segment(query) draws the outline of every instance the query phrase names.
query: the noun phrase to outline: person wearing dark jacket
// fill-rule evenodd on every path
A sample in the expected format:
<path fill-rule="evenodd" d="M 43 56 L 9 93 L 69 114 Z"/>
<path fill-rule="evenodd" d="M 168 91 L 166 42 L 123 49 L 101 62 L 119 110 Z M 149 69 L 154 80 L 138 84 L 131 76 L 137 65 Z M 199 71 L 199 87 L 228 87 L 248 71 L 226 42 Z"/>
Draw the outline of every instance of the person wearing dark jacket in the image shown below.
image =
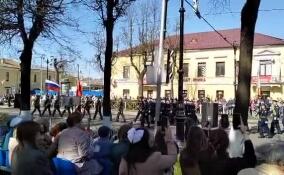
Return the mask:
<path fill-rule="evenodd" d="M 211 141 L 214 147 L 216 152 L 216 156 L 212 160 L 207 163 L 210 163 L 204 166 L 211 171 L 207 174 L 213 174 L 211 172 L 213 172 L 219 175 L 237 175 L 238 172 L 243 169 L 247 168 L 251 168 L 255 166 L 256 164 L 256 158 L 254 149 L 253 145 L 251 141 L 246 134 L 244 134 L 245 138 L 244 147 L 244 152 L 243 157 L 240 157 L 230 158 L 227 149 L 229 145 L 229 139 L 227 134 L 225 130 L 221 129 L 214 130 L 214 134 L 210 134 L 215 138 L 211 139 Z M 201 162 L 201 164 L 201 172 L 203 172 L 202 168 L 203 166 Z"/>
<path fill-rule="evenodd" d="M 49 116 L 51 116 L 51 108 L 50 110 L 51 106 L 51 100 L 49 96 L 46 96 L 45 105 L 44 103 L 45 107 L 42 113 L 42 117 L 47 109 L 49 113 Z"/>
<path fill-rule="evenodd" d="M 210 138 L 210 144 L 201 128 L 200 130 L 195 126 L 190 129 L 187 140 L 187 144 L 185 148 L 181 153 L 180 162 L 183 175 L 236 175 L 242 169 L 254 167 L 256 164 L 256 158 L 253 145 L 246 135 L 245 136 L 246 140 L 244 144 L 246 149 L 242 158 L 239 157 L 235 158 L 229 158 L 227 151 L 229 144 L 229 140 L 226 131 L 219 129 L 212 131 Z M 246 131 L 243 128 L 242 131 Z M 213 154 L 214 151 L 217 154 Z"/>
<path fill-rule="evenodd" d="M 127 154 L 129 147 L 129 142 L 127 137 L 127 133 L 130 128 L 131 130 L 131 126 L 127 124 L 125 124 L 120 127 L 118 131 L 118 143 L 114 143 L 111 150 L 111 159 L 113 163 L 113 169 L 112 171 L 113 175 L 118 175 L 119 173 L 119 166 L 122 158 Z"/>
<path fill-rule="evenodd" d="M 54 117 L 56 112 L 57 110 L 59 114 L 62 118 L 64 116 L 61 114 L 60 107 L 60 96 L 57 96 L 55 102 L 54 101 L 54 106 L 53 115 L 52 116 Z"/>

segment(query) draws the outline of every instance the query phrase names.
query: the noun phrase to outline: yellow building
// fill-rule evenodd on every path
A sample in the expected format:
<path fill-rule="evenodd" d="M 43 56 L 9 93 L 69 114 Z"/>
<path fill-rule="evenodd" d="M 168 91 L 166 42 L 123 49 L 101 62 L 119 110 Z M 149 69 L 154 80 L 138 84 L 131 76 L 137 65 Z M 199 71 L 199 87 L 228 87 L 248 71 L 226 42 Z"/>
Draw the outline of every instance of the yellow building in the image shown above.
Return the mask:
<path fill-rule="evenodd" d="M 19 92 L 20 88 L 20 80 L 21 76 L 20 71 L 20 62 L 12 59 L 0 59 L 0 95 L 2 95 Z M 41 68 L 36 66 L 32 66 L 31 73 L 31 90 L 36 89 L 44 89 L 44 84 L 46 79 L 48 79 L 55 82 L 55 78 L 56 74 L 54 70 L 55 69 L 49 69 L 48 72 L 48 78 L 47 75 L 47 69 L 45 68 Z M 67 78 L 70 83 L 70 87 L 76 85 L 76 79 L 74 76 L 68 75 L 61 75 L 60 78 L 62 79 Z"/>
<path fill-rule="evenodd" d="M 186 34 L 184 38 L 184 94 L 189 98 L 201 98 L 208 97 L 213 100 L 217 98 L 224 97 L 225 99 L 234 98 L 234 81 L 238 73 L 239 49 L 234 56 L 234 50 L 232 46 L 225 41 L 215 32 L 203 32 L 199 33 Z M 281 73 L 284 69 L 284 40 L 259 33 L 255 33 L 255 37 L 253 55 L 252 74 L 251 97 L 256 97 L 260 89 L 261 94 L 276 98 L 281 98 L 284 91 L 283 83 L 284 77 Z M 139 95 L 138 90 L 138 82 L 137 75 L 134 69 L 131 65 L 130 60 L 125 51 L 121 51 L 121 56 L 117 58 L 116 64 L 113 66 L 111 94 L 118 97 L 126 96 L 135 98 Z M 149 82 L 149 76 L 155 75 L 156 68 L 155 63 L 151 66 L 148 66 L 148 71 L 144 79 L 143 96 L 151 96 L 155 98 L 156 94 L 156 85 L 152 77 Z M 240 29 L 221 30 L 220 31 L 232 45 L 234 42 L 238 47 L 240 38 Z M 171 84 L 167 84 L 163 83 L 161 90 L 161 96 L 169 96 L 171 93 Z M 174 76 L 173 85 L 173 91 L 174 97 L 177 97 L 178 85 L 177 76 Z M 141 56 L 135 56 L 135 63 L 142 68 L 143 65 Z M 166 71 L 162 70 L 163 81 L 165 81 Z M 163 61 L 163 65 L 166 64 L 166 54 Z M 176 61 L 178 64 L 178 56 Z M 235 67 L 237 71 L 235 75 Z M 158 58 L 156 54 L 155 59 Z"/>

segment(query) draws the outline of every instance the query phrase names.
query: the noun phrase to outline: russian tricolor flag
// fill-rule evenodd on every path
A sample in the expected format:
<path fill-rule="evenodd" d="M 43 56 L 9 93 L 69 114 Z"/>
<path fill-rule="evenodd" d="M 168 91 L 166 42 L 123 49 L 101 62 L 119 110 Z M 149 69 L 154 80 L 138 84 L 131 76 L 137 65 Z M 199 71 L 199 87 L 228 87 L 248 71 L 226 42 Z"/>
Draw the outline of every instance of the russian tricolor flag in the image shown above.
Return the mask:
<path fill-rule="evenodd" d="M 60 90 L 60 85 L 54 82 L 49 80 L 45 80 L 45 84 L 46 90 L 59 92 Z"/>

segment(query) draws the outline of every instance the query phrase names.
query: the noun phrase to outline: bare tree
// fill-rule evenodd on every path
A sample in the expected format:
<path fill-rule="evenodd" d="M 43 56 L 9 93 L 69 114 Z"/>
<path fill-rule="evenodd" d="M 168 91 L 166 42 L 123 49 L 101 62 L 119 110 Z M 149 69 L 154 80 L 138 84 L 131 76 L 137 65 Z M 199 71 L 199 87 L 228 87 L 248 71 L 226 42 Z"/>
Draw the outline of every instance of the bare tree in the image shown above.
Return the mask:
<path fill-rule="evenodd" d="M 100 34 L 102 32 L 95 32 L 94 37 L 94 41 L 90 43 L 90 44 L 94 46 L 95 50 L 95 54 L 93 60 L 93 64 L 94 62 L 103 73 L 104 71 L 104 55 L 106 46 L 105 43 L 105 37 Z M 117 36 L 113 42 L 113 43 L 115 47 L 115 51 L 113 53 L 111 61 L 111 62 L 112 67 L 116 62 L 117 55 L 119 47 L 119 37 Z"/>
<path fill-rule="evenodd" d="M 0 1 L 0 43 L 11 43 L 13 39 L 18 37 L 22 40 L 23 48 L 20 56 L 21 64 L 21 110 L 30 110 L 30 80 L 31 64 L 33 52 L 34 45 L 37 39 L 41 36 L 44 38 L 52 39 L 61 43 L 55 31 L 59 26 L 66 25 L 72 26 L 65 13 L 70 5 L 77 2 L 74 0 L 15 0 L 11 1 Z"/>
<path fill-rule="evenodd" d="M 90 0 L 91 2 L 86 4 L 93 10 L 97 12 L 98 12 L 99 15 L 103 26 L 104 26 L 106 34 L 106 43 L 105 56 L 104 77 L 104 90 L 103 111 L 103 115 L 109 117 L 111 116 L 110 90 L 111 84 L 111 63 L 113 56 L 113 31 L 115 23 L 120 17 L 124 15 L 126 10 L 135 0 Z"/>
<path fill-rule="evenodd" d="M 244 122 L 247 126 L 248 112 L 250 96 L 251 76 L 253 49 L 255 27 L 258 15 L 258 12 L 261 0 L 247 0 L 242 10 L 241 15 L 241 26 L 240 49 L 240 59 L 239 64 L 238 85 L 236 97 L 236 103 L 235 112 L 240 113 Z"/>
<path fill-rule="evenodd" d="M 156 40 L 158 37 L 159 26 L 158 25 L 158 14 L 159 16 L 158 3 L 152 0 L 148 0 L 142 2 L 136 6 L 129 10 L 127 15 L 126 20 L 128 24 L 123 29 L 123 36 L 125 44 L 128 46 L 127 54 L 129 57 L 131 65 L 134 69 L 137 75 L 139 88 L 139 95 L 143 97 L 143 80 L 147 70 L 146 62 L 151 62 L 153 63 L 155 55 L 154 55 Z M 138 46 L 134 47 L 133 45 L 135 40 L 138 40 Z M 138 38 L 133 38 L 134 34 L 138 36 Z M 142 62 L 136 61 L 138 60 L 142 60 Z"/>

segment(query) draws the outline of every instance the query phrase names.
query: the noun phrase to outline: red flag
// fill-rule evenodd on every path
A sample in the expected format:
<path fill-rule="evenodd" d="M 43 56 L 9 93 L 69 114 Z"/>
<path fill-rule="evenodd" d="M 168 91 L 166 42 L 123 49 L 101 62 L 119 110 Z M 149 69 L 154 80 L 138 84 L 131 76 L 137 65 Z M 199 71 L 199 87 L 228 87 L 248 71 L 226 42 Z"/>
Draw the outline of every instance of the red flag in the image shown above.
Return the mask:
<path fill-rule="evenodd" d="M 82 86 L 81 81 L 77 81 L 77 85 L 76 96 L 82 96 Z"/>

